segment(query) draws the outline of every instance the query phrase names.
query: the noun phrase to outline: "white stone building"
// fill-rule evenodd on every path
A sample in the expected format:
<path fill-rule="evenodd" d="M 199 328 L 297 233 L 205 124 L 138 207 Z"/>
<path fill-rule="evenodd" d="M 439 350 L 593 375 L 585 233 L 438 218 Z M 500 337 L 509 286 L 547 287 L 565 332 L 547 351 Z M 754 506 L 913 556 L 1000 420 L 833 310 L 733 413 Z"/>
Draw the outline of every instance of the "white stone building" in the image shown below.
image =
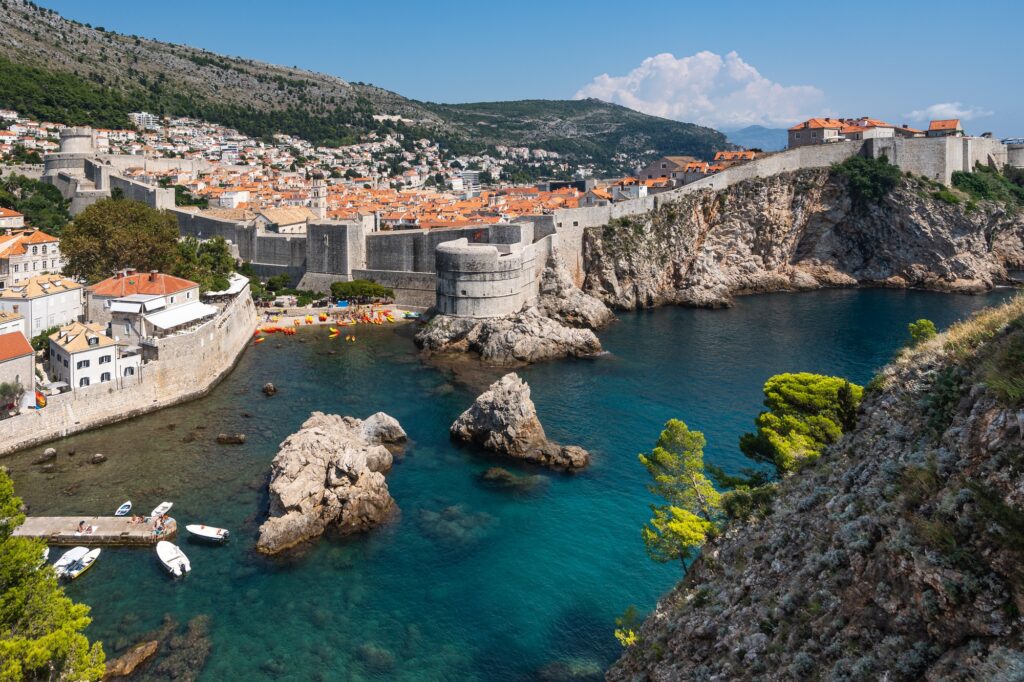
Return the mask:
<path fill-rule="evenodd" d="M 4 334 L 14 332 L 18 332 L 25 335 L 25 323 L 24 316 L 17 312 L 0 310 L 0 334 Z"/>
<path fill-rule="evenodd" d="M 59 239 L 34 228 L 7 229 L 0 237 L 0 289 L 21 284 L 34 276 L 60 274 L 64 265 Z"/>
<path fill-rule="evenodd" d="M 49 373 L 53 382 L 64 382 L 73 390 L 97 384 L 112 382 L 116 383 L 121 377 L 137 375 L 141 364 L 141 357 L 138 353 L 124 354 L 118 343 L 103 333 L 103 329 L 98 325 L 75 322 L 50 335 Z"/>
<path fill-rule="evenodd" d="M 0 310 L 20 313 L 26 319 L 25 334 L 28 338 L 32 338 L 55 326 L 64 325 L 80 319 L 84 313 L 83 286 L 69 279 L 56 275 L 38 275 L 16 285 L 7 287 L 0 292 Z"/>
<path fill-rule="evenodd" d="M 24 216 L 18 212 L 8 208 L 0 207 L 0 230 L 4 230 L 24 227 Z"/>

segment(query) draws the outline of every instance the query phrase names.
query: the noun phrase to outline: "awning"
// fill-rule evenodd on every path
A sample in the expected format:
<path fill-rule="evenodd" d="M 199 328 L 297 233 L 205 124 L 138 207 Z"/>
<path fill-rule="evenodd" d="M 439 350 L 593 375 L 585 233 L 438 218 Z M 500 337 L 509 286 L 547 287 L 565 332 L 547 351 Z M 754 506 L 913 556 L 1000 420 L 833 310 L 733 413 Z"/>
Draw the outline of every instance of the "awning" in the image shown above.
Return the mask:
<path fill-rule="evenodd" d="M 215 315 L 219 311 L 216 307 L 199 302 L 193 302 L 170 308 L 156 313 L 145 315 L 144 319 L 151 324 L 161 329 L 170 329 Z"/>
<path fill-rule="evenodd" d="M 238 273 L 231 273 L 229 280 L 229 286 L 227 290 L 213 291 L 208 291 L 203 296 L 212 297 L 231 295 L 235 295 L 241 292 L 242 290 L 249 282 L 248 278 Z"/>

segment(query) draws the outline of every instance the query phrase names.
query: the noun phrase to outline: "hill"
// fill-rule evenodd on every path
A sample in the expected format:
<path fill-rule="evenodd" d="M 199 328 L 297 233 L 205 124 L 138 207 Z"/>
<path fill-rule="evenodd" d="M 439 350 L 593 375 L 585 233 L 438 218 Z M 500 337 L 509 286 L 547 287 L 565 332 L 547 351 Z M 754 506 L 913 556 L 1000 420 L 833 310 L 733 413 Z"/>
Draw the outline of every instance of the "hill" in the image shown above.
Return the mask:
<path fill-rule="evenodd" d="M 612 682 L 640 680 L 1019 680 L 1024 669 L 1024 633 L 1020 616 L 1024 595 L 1024 508 L 1021 501 L 1020 407 L 1024 398 L 1020 354 L 1024 344 L 1024 299 L 1017 297 L 901 354 L 868 385 L 855 427 L 809 467 L 783 480 L 768 513 L 726 530 L 705 546 L 683 581 L 660 604 L 639 632 L 639 639 L 606 676 Z"/>
<path fill-rule="evenodd" d="M 765 151 L 779 151 L 785 149 L 788 144 L 788 130 L 783 128 L 769 128 L 758 125 L 753 125 L 741 129 L 725 132 L 729 142 L 749 149 L 756 148 Z"/>
<path fill-rule="evenodd" d="M 450 105 L 419 102 L 378 87 L 325 74 L 222 55 L 201 49 L 122 34 L 68 20 L 55 12 L 22 0 L 0 0 L 0 105 L 40 119 L 102 127 L 128 126 L 127 112 L 140 110 L 193 117 L 226 125 L 258 138 L 281 132 L 296 135 L 316 144 L 334 146 L 354 142 L 371 132 L 397 131 L 438 140 L 458 153 L 480 151 L 497 144 L 541 147 L 569 155 L 576 164 L 592 160 L 601 171 L 627 171 L 639 162 L 670 153 L 704 156 L 730 146 L 723 135 L 711 129 L 654 117 L 595 100 L 502 102 Z M 375 115 L 400 116 L 400 121 L 374 119 Z"/>

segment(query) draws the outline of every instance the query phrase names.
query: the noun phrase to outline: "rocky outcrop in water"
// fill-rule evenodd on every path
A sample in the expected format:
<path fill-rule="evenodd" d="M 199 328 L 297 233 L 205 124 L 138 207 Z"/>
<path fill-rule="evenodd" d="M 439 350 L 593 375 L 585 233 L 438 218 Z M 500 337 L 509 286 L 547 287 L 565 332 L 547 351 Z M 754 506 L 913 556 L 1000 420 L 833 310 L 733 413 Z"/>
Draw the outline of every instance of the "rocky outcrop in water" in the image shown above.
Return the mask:
<path fill-rule="evenodd" d="M 365 531 L 386 520 L 396 508 L 384 475 L 392 466 L 394 456 L 383 444 L 397 444 L 406 441 L 406 433 L 394 418 L 380 411 L 365 420 L 314 412 L 299 430 L 284 441 L 273 461 L 270 487 L 270 518 L 260 527 L 257 549 L 265 554 L 273 554 L 320 535 L 329 527 L 348 533 Z"/>
<path fill-rule="evenodd" d="M 160 642 L 155 640 L 139 643 L 117 658 L 106 662 L 106 669 L 102 680 L 114 680 L 131 677 L 156 654 L 159 648 Z"/>
<path fill-rule="evenodd" d="M 589 453 L 577 446 L 562 446 L 549 441 L 537 416 L 535 407 L 531 399 L 529 386 L 514 373 L 509 373 L 491 385 L 488 390 L 479 396 L 471 407 L 461 414 L 449 429 L 453 438 L 466 442 L 472 442 L 496 453 L 558 469 L 579 469 L 589 464 Z"/>
<path fill-rule="evenodd" d="M 826 169 L 801 171 L 746 181 L 720 191 L 698 191 L 641 216 L 621 219 L 606 227 L 587 229 L 584 236 L 585 291 L 619 310 L 675 304 L 715 307 L 729 304 L 735 295 L 760 292 L 793 291 L 860 284 L 893 287 L 919 287 L 944 291 L 973 292 L 987 290 L 1006 279 L 1006 265 L 1024 262 L 1024 220 L 989 202 L 950 204 L 931 196 L 935 188 L 918 179 L 904 178 L 896 189 L 875 205 L 861 206 L 853 201 L 847 182 Z"/>
<path fill-rule="evenodd" d="M 416 336 L 416 344 L 428 353 L 471 353 L 490 363 L 506 366 L 512 366 L 559 358 L 592 356 L 602 352 L 601 344 L 593 330 L 603 327 L 614 319 L 613 313 L 601 301 L 585 293 L 573 284 L 556 250 L 549 260 L 542 275 L 540 294 L 535 304 L 514 315 L 482 319 L 435 315 Z"/>
<path fill-rule="evenodd" d="M 857 426 L 810 468 L 783 481 L 771 511 L 763 518 L 731 527 L 706 546 L 684 580 L 659 603 L 639 632 L 639 643 L 629 648 L 606 676 L 612 682 L 643 680 L 1002 680 L 1021 679 L 1024 668 L 1024 510 L 1024 412 L 1021 401 L 1024 300 L 984 314 L 897 358 L 866 391 Z"/>

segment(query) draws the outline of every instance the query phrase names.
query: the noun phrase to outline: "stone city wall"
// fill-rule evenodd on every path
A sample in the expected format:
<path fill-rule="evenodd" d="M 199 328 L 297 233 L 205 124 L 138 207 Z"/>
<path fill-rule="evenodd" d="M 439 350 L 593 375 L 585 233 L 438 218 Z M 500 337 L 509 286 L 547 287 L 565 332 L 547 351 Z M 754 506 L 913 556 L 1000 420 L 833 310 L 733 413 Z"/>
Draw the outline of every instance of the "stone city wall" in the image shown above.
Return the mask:
<path fill-rule="evenodd" d="M 119 377 L 116 381 L 96 385 L 49 397 L 47 407 L 0 422 L 0 454 L 7 454 L 87 430 L 124 420 L 205 395 L 232 369 L 251 338 L 257 322 L 257 317 L 248 286 L 226 305 L 220 314 L 192 333 L 159 340 L 156 349 L 158 360 L 143 365 L 135 377 Z"/>

